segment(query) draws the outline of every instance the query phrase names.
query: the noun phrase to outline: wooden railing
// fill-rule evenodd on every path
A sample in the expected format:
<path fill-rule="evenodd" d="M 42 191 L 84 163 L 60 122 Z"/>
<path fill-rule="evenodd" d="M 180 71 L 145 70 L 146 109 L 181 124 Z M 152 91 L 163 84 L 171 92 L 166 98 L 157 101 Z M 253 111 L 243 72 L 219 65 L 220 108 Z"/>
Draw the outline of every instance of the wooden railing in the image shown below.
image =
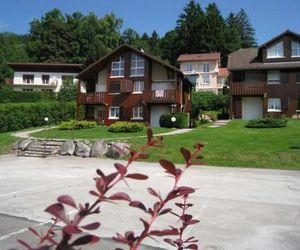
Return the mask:
<path fill-rule="evenodd" d="M 174 103 L 179 102 L 179 97 L 178 99 L 176 90 L 153 90 L 149 91 L 144 91 L 144 99 L 146 103 Z"/>
<path fill-rule="evenodd" d="M 106 103 L 107 96 L 107 92 L 96 92 L 94 93 L 79 93 L 78 98 L 78 103 L 81 104 L 95 104 Z"/>
<path fill-rule="evenodd" d="M 266 91 L 266 83 L 262 81 L 257 81 L 259 82 L 234 82 L 230 83 L 230 91 L 231 95 L 250 95 L 248 96 L 263 95 Z"/>

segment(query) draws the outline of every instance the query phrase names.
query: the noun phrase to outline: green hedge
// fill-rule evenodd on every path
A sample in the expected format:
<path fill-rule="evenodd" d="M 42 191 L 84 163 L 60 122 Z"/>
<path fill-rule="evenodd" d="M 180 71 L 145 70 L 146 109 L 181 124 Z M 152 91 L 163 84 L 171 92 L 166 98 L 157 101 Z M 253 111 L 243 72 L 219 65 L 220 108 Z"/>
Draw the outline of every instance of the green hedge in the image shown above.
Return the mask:
<path fill-rule="evenodd" d="M 0 132 L 14 131 L 26 128 L 47 125 L 43 118 L 48 117 L 50 124 L 57 124 L 63 121 L 73 119 L 75 118 L 75 102 L 62 103 L 58 102 L 52 102 L 44 103 L 28 103 L 6 104 L 0 104 Z"/>
<path fill-rule="evenodd" d="M 287 124 L 288 119 L 286 118 L 259 118 L 251 120 L 246 124 L 246 127 L 251 128 L 274 128 L 285 127 Z"/>
<path fill-rule="evenodd" d="M 56 96 L 54 92 L 42 92 L 34 91 L 32 92 L 14 91 L 12 87 L 10 86 L 5 85 L 1 85 L 0 88 L 0 103 L 14 103 L 31 102 L 52 101 L 56 100 Z"/>
<path fill-rule="evenodd" d="M 161 127 L 171 128 L 175 127 L 176 128 L 185 128 L 189 127 L 188 113 L 186 113 L 180 112 L 180 113 L 162 114 L 160 118 L 159 123 Z M 171 121 L 172 116 L 176 118 L 176 121 L 174 122 Z"/>
<path fill-rule="evenodd" d="M 98 124 L 94 121 L 90 121 L 82 120 L 78 121 L 74 120 L 69 120 L 71 121 L 66 121 L 61 123 L 58 128 L 60 130 L 69 130 L 76 129 L 74 130 L 84 129 L 95 128 L 97 125 Z"/>
<path fill-rule="evenodd" d="M 145 125 L 141 123 L 137 122 L 129 122 L 121 121 L 110 125 L 108 128 L 109 133 L 110 132 L 121 133 L 129 133 L 141 131 L 145 128 Z"/>

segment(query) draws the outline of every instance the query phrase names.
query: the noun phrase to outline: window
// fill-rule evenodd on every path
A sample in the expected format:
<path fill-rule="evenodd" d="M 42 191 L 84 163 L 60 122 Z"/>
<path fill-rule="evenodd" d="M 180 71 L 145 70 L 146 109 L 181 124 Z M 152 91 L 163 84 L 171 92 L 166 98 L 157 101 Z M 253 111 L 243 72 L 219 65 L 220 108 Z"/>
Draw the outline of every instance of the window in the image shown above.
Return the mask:
<path fill-rule="evenodd" d="M 43 89 L 40 91 L 45 92 L 53 92 L 53 90 L 51 89 Z"/>
<path fill-rule="evenodd" d="M 23 88 L 22 90 L 25 92 L 32 92 L 33 90 L 34 89 Z"/>
<path fill-rule="evenodd" d="M 203 75 L 202 78 L 202 84 L 209 84 L 210 83 L 210 79 L 209 75 Z"/>
<path fill-rule="evenodd" d="M 186 72 L 192 72 L 193 71 L 193 67 L 192 63 L 187 63 L 186 66 Z"/>
<path fill-rule="evenodd" d="M 203 72 L 209 72 L 210 70 L 210 64 L 208 63 L 203 63 Z"/>
<path fill-rule="evenodd" d="M 269 98 L 268 101 L 268 112 L 280 112 L 281 110 L 281 99 L 279 98 Z"/>
<path fill-rule="evenodd" d="M 144 58 L 141 57 L 135 54 L 133 54 L 131 58 L 131 76 L 144 76 Z"/>
<path fill-rule="evenodd" d="M 298 97 L 297 102 L 297 110 L 295 111 L 300 112 L 300 97 Z"/>
<path fill-rule="evenodd" d="M 280 76 L 280 71 L 275 71 L 276 70 L 272 71 L 268 71 L 267 78 L 268 85 L 269 84 L 280 84 L 281 81 Z"/>
<path fill-rule="evenodd" d="M 284 57 L 283 45 L 283 41 L 282 41 L 267 49 L 267 58 L 271 58 Z"/>
<path fill-rule="evenodd" d="M 296 72 L 296 83 L 300 83 L 300 72 Z"/>
<path fill-rule="evenodd" d="M 32 84 L 34 83 L 34 75 L 23 75 L 23 83 Z"/>
<path fill-rule="evenodd" d="M 142 81 L 134 81 L 134 87 L 133 92 L 139 92 L 139 93 L 144 91 L 144 82 Z"/>
<path fill-rule="evenodd" d="M 141 106 L 136 106 L 138 107 L 134 107 L 133 110 L 133 119 L 143 119 L 143 107 Z"/>
<path fill-rule="evenodd" d="M 291 56 L 294 57 L 300 57 L 300 43 L 295 41 L 292 41 L 291 44 Z"/>
<path fill-rule="evenodd" d="M 120 82 L 111 82 L 110 85 L 110 92 L 113 93 L 120 93 L 120 89 L 121 85 Z"/>
<path fill-rule="evenodd" d="M 42 83 L 45 84 L 49 84 L 49 79 L 50 79 L 49 75 L 42 75 Z"/>
<path fill-rule="evenodd" d="M 124 59 L 123 57 L 119 57 L 119 58 L 112 62 L 111 76 L 124 76 Z"/>
<path fill-rule="evenodd" d="M 116 106 L 112 106 L 114 107 L 110 107 L 109 110 L 109 119 L 119 119 L 120 108 Z"/>

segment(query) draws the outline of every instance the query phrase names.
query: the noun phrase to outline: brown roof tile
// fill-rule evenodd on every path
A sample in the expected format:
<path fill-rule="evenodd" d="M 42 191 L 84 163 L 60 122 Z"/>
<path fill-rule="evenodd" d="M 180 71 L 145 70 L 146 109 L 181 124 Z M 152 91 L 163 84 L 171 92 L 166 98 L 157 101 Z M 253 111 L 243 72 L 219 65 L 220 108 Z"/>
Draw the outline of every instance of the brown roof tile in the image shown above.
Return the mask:
<path fill-rule="evenodd" d="M 191 61 L 208 60 L 220 60 L 220 53 L 204 53 L 200 54 L 183 54 L 178 57 L 177 61 Z"/>

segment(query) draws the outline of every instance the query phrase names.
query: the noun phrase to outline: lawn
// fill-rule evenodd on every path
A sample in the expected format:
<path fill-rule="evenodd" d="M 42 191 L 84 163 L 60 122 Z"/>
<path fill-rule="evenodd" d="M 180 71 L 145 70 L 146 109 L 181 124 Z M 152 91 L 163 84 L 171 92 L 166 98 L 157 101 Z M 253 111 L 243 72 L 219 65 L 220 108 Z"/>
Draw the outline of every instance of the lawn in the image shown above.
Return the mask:
<path fill-rule="evenodd" d="M 154 148 L 150 150 L 151 154 L 149 161 L 156 162 L 163 157 L 177 163 L 184 163 L 179 152 L 180 147 L 185 147 L 191 149 L 195 142 L 200 142 L 204 143 L 205 147 L 202 154 L 204 157 L 205 164 L 217 166 L 246 167 L 288 169 L 300 170 L 300 120 L 289 120 L 286 128 L 261 129 L 245 128 L 246 121 L 235 120 L 225 126 L 218 128 L 210 128 L 207 126 L 202 126 L 189 133 L 185 134 L 169 136 L 165 136 L 164 141 L 164 147 L 158 149 Z M 130 139 L 130 141 L 137 147 L 143 144 L 145 140 Z"/>
<path fill-rule="evenodd" d="M 89 129 L 75 130 L 73 131 L 73 135 L 75 139 L 95 139 L 102 138 L 100 139 L 111 138 L 117 138 L 130 137 L 145 136 L 146 134 L 146 129 L 143 130 L 143 131 L 131 133 L 117 133 L 109 132 L 107 131 L 107 127 L 101 126 L 98 127 Z M 51 138 L 62 139 L 72 139 L 72 131 L 70 130 L 59 130 L 58 128 L 54 128 L 50 130 L 50 136 Z M 49 132 L 47 128 L 45 128 L 45 130 L 31 134 L 32 136 L 40 138 L 48 138 L 49 136 Z M 160 133 L 169 132 L 173 130 L 169 128 L 154 128 L 153 131 L 155 134 Z"/>
<path fill-rule="evenodd" d="M 11 152 L 12 150 L 11 148 L 12 144 L 18 140 L 18 138 L 16 137 L 10 136 L 12 135 L 8 132 L 4 133 L 0 133 L 0 154 L 6 154 Z"/>

